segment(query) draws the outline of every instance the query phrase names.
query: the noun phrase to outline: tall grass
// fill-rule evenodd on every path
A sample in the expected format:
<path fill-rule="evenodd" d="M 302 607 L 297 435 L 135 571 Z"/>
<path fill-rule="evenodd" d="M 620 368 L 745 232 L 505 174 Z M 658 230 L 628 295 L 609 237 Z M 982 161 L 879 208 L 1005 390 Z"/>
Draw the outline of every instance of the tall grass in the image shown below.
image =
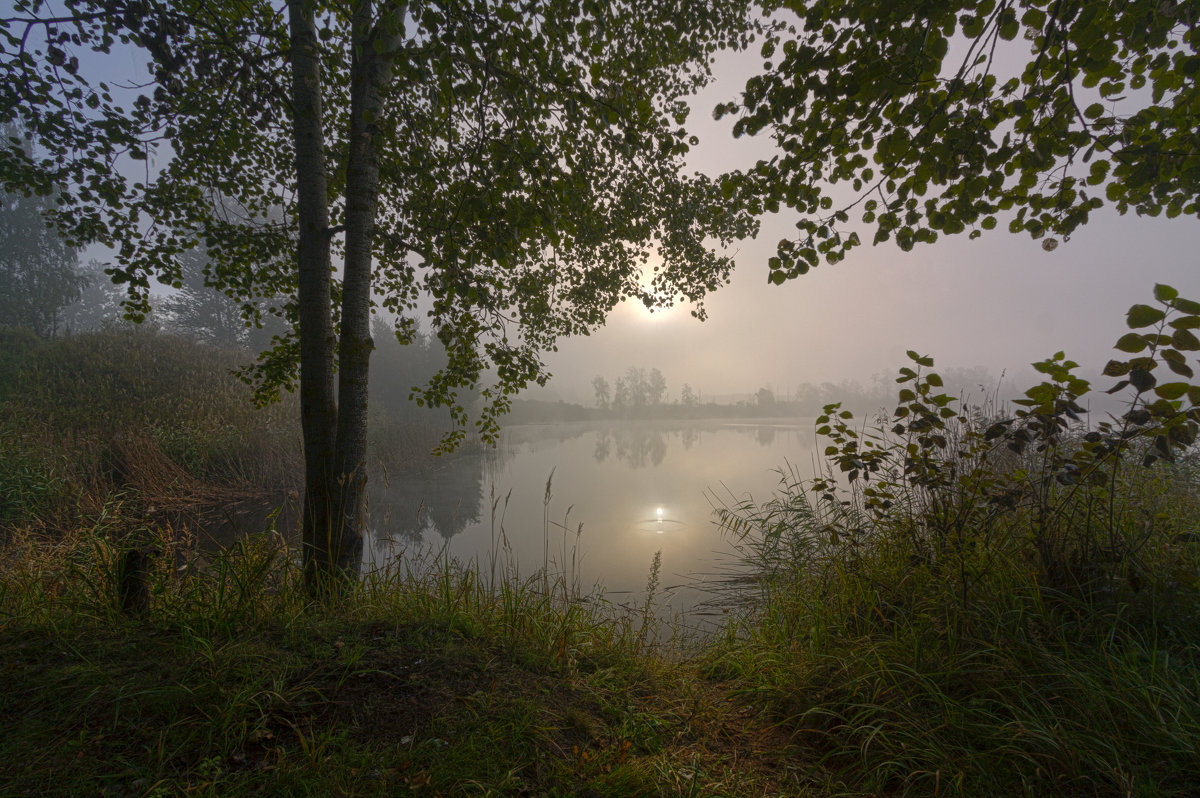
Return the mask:
<path fill-rule="evenodd" d="M 303 471 L 296 396 L 283 393 L 279 402 L 263 407 L 254 406 L 252 390 L 235 375 L 250 362 L 244 352 L 223 350 L 146 329 L 117 329 L 43 341 L 18 330 L 0 328 L 0 528 L 27 525 L 68 530 L 82 514 L 97 514 L 113 496 L 123 496 L 122 519 L 132 518 L 139 507 L 145 523 L 177 523 L 179 513 L 194 508 L 219 507 L 241 499 L 273 500 L 287 490 L 299 489 Z M 381 473 L 400 474 L 428 466 L 443 431 L 428 423 L 399 422 L 378 411 L 371 418 L 371 462 Z"/>
<path fill-rule="evenodd" d="M 1089 425 L 1077 400 L 1089 389 L 1061 354 L 1037 366 L 1050 379 L 1030 389 L 1013 414 L 956 408 L 955 400 L 943 394 L 931 360 L 910 352 L 914 367 L 902 369 L 900 401 L 890 420 L 861 427 L 835 404 L 818 421 L 818 433 L 828 439 L 826 471 L 813 481 L 786 470 L 774 499 L 725 506 L 722 520 L 755 570 L 759 592 L 750 610 L 714 643 L 707 656 L 707 673 L 731 682 L 821 756 L 812 774 L 832 792 L 852 794 L 1187 796 L 1200 784 L 1200 474 L 1200 460 L 1193 448 L 1199 391 L 1145 378 L 1161 362 L 1187 377 L 1171 345 L 1195 348 L 1190 333 L 1200 308 L 1167 290 L 1156 294 L 1165 311 L 1135 305 L 1130 326 L 1158 328 L 1119 345 L 1141 358 L 1110 363 L 1107 371 L 1120 376 L 1139 370 L 1125 416 Z"/>
<path fill-rule="evenodd" d="M 454 562 L 400 559 L 392 569 L 371 572 L 336 604 L 313 604 L 302 583 L 294 551 L 269 530 L 215 554 L 202 553 L 173 529 L 145 528 L 139 540 L 152 554 L 146 612 L 122 614 L 120 597 L 121 507 L 116 501 L 68 535 L 17 529 L 0 549 L 0 641 L 6 661 L 5 732 L 0 738 L 0 794 L 93 794 L 111 784 L 118 794 L 432 794 L 522 793 L 567 795 L 576 783 L 589 783 L 598 795 L 661 794 L 683 775 L 700 785 L 721 782 L 740 760 L 725 750 L 697 753 L 686 748 L 698 714 L 686 701 L 692 687 L 642 648 L 637 617 L 595 595 L 574 596 L 567 574 L 501 572 L 492 580 L 483 568 Z"/>
<path fill-rule="evenodd" d="M 94 513 L 116 492 L 125 494 L 128 516 L 135 499 L 154 508 L 230 499 L 293 487 L 300 469 L 296 405 L 292 400 L 262 409 L 253 406 L 250 389 L 232 374 L 245 363 L 245 355 L 204 346 L 151 331 L 134 329 L 83 334 L 50 341 L 29 341 L 18 331 L 0 330 L 0 347 L 8 350 L 0 365 L 0 436 L 5 442 L 0 464 L 0 524 L 39 523 L 66 528 L 71 525 L 81 509 Z"/>

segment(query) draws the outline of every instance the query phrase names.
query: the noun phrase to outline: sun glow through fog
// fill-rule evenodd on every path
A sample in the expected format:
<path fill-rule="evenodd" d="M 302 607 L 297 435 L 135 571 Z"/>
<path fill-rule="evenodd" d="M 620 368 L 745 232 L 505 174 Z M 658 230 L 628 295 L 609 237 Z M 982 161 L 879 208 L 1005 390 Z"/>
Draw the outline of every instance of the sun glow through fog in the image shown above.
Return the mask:
<path fill-rule="evenodd" d="M 642 323 L 658 325 L 666 321 L 679 318 L 681 314 L 687 314 L 687 303 L 678 301 L 668 307 L 658 306 L 647 307 L 643 302 L 636 298 L 630 298 L 628 302 L 629 308 L 629 315 Z M 656 256 L 652 256 L 650 262 L 646 264 L 639 278 L 639 287 L 645 291 L 652 291 L 655 269 L 661 267 L 661 260 Z"/>

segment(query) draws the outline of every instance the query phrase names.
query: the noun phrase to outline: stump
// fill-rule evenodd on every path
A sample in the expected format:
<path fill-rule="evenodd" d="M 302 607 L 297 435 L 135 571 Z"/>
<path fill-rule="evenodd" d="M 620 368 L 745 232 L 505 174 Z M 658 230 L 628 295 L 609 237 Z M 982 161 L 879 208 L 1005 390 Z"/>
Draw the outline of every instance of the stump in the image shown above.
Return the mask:
<path fill-rule="evenodd" d="M 150 601 L 149 585 L 154 557 L 160 553 L 158 549 L 150 547 L 128 549 L 121 554 L 118 562 L 116 591 L 121 613 L 127 616 L 139 616 L 148 612 Z"/>

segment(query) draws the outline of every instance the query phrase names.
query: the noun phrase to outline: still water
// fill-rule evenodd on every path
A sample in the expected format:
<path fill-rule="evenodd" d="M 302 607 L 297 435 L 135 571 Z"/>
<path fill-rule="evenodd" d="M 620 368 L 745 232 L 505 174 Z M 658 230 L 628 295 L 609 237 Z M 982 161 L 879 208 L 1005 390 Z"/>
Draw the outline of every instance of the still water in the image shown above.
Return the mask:
<path fill-rule="evenodd" d="M 802 476 L 811 474 L 814 441 L 811 421 L 777 423 L 739 422 L 623 422 L 506 427 L 496 448 L 478 454 L 449 456 L 424 476 L 395 481 L 378 474 L 370 488 L 371 532 L 365 552 L 368 567 L 384 567 L 398 556 L 435 552 L 488 568 L 492 554 L 505 540 L 522 575 L 530 575 L 548 564 L 552 572 L 578 573 L 584 590 L 596 586 L 617 603 L 639 604 L 644 598 L 646 581 L 655 552 L 661 552 L 659 613 L 703 613 L 704 582 L 730 569 L 734 559 L 730 542 L 714 522 L 714 497 L 730 504 L 751 497 L 761 501 L 769 497 L 779 483 L 778 469 L 790 463 Z"/>

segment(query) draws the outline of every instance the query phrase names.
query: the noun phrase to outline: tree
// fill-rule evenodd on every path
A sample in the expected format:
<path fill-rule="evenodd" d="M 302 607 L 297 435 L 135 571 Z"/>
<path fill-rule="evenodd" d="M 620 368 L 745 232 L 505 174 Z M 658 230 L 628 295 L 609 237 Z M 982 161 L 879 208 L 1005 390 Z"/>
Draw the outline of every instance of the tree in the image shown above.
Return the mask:
<path fill-rule="evenodd" d="M 79 299 L 85 282 L 78 271 L 78 255 L 76 249 L 68 245 L 47 222 L 45 215 L 54 208 L 53 198 L 43 195 L 26 196 L 20 193 L 0 189 L 0 323 L 27 328 L 42 338 L 52 337 L 60 330 L 62 309 Z M 4 146 L 26 151 L 29 145 L 17 126 L 5 125 L 0 130 Z"/>
<path fill-rule="evenodd" d="M 119 286 L 114 284 L 106 273 L 106 266 L 102 261 L 91 259 L 80 270 L 82 288 L 78 300 L 61 310 L 60 317 L 62 328 L 66 333 L 75 333 L 100 330 L 112 327 L 133 324 L 124 317 L 125 309 L 123 301 L 128 294 Z M 140 324 L 160 328 L 160 314 L 156 310 L 143 318 Z"/>
<path fill-rule="evenodd" d="M 597 375 L 592 379 L 592 384 L 595 394 L 597 407 L 603 409 L 608 407 L 610 403 L 610 387 L 608 382 L 602 375 Z"/>
<path fill-rule="evenodd" d="M 661 403 L 667 391 L 667 385 L 664 377 L 660 370 L 652 367 L 646 379 L 646 388 L 645 393 L 648 404 L 657 405 Z"/>
<path fill-rule="evenodd" d="M 629 381 L 624 377 L 617 377 L 615 383 L 612 405 L 614 408 L 621 409 L 633 406 L 634 402 L 634 398 L 631 392 L 631 387 Z"/>
<path fill-rule="evenodd" d="M 648 404 L 648 395 L 649 385 L 645 369 L 631 366 L 627 369 L 624 378 L 617 379 L 617 393 L 624 396 L 623 406 L 640 408 Z"/>
<path fill-rule="evenodd" d="M 699 401 L 698 396 L 688 383 L 684 383 L 681 389 L 680 402 L 684 407 L 692 407 L 697 405 Z"/>
<path fill-rule="evenodd" d="M 270 346 L 273 335 L 287 335 L 281 320 L 265 307 L 266 299 L 250 298 L 240 302 L 209 284 L 211 262 L 202 251 L 193 250 L 181 255 L 181 284 L 177 292 L 160 303 L 169 330 L 199 342 L 213 346 L 251 350 L 256 353 Z M 285 304 L 280 298 L 278 304 Z"/>
<path fill-rule="evenodd" d="M 265 1 L 223 5 L 190 0 L 66 0 L 64 14 L 54 17 L 39 0 L 19 0 L 3 27 L 0 73 L 0 121 L 21 117 L 47 152 L 42 159 L 0 150 L 0 182 L 32 193 L 64 185 L 53 219 L 74 242 L 114 246 L 116 279 L 129 286 L 131 314 L 146 312 L 150 278 L 179 286 L 182 254 L 201 247 L 216 265 L 217 287 L 237 295 L 292 295 L 296 337 L 280 342 L 260 366 L 263 397 L 298 380 L 306 467 L 303 546 L 306 580 L 315 587 L 352 578 L 362 558 L 371 296 L 398 316 L 401 339 L 415 333 L 418 312 L 431 305 L 426 322 L 447 352 L 447 364 L 421 390 L 421 401 L 449 406 L 458 428 L 449 445 L 461 439 L 467 420 L 459 392 L 479 388 L 486 405 L 475 423 L 488 439 L 517 389 L 548 378 L 539 355 L 564 335 L 587 333 L 625 296 L 654 304 L 698 300 L 727 280 L 732 262 L 708 248 L 752 233 L 751 217 L 723 198 L 716 182 L 681 170 L 692 139 L 684 129 L 687 96 L 705 83 L 714 50 L 746 43 L 747 9 L 742 3 L 690 0 L 671 3 L 574 3 L 561 0 L 338 4 L 288 0 L 285 17 Z M 121 42 L 142 48 L 151 62 L 154 86 L 123 100 L 81 71 L 75 49 L 109 53 Z M 653 249 L 663 259 L 648 290 L 638 281 Z M 128 169 L 130 159 L 147 162 L 158 151 L 168 158 L 159 171 Z"/>
<path fill-rule="evenodd" d="M 721 104 L 714 114 L 737 113 L 734 135 L 770 132 L 782 154 L 723 184 L 729 196 L 744 192 L 759 211 L 790 208 L 800 213 L 796 237 L 782 240 L 770 264 L 772 282 L 780 283 L 825 261 L 836 262 L 861 241 L 850 225 L 850 212 L 856 209 L 876 244 L 893 239 L 903 249 L 969 230 L 972 238 L 1008 219 L 1009 230 L 1033 236 L 1068 236 L 1107 201 L 1121 212 L 1200 216 L 1200 94 L 1195 77 L 1200 69 L 1200 7 L 1187 2 L 1140 0 L 1116 4 L 1060 0 L 954 0 L 950 2 L 895 3 L 878 0 L 819 0 L 802 4 L 763 0 L 762 7 L 780 22 L 762 46 L 766 70 L 748 81 L 740 103 Z M 1046 249 L 1057 247 L 1057 239 L 1046 238 Z"/>

